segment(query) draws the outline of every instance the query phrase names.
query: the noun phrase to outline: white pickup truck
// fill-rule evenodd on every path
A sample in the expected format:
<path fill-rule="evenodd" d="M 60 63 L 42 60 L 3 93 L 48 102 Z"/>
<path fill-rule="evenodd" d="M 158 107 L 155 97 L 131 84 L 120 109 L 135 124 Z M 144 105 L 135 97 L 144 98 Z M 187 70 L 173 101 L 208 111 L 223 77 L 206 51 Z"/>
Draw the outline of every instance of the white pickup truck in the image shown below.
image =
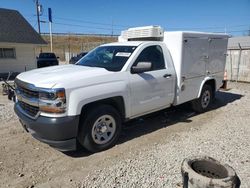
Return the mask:
<path fill-rule="evenodd" d="M 163 109 L 190 101 L 194 110 L 200 112 L 207 110 L 213 97 L 222 84 L 224 72 L 228 35 L 224 34 L 193 32 L 164 32 L 161 27 L 152 26 L 148 27 L 132 28 L 123 32 L 119 38 L 119 42 L 102 45 L 91 51 L 74 65 L 68 65 L 56 66 L 34 70 L 22 73 L 15 78 L 16 92 L 16 98 L 15 111 L 19 118 L 23 127 L 37 139 L 61 151 L 75 150 L 78 142 L 89 151 L 96 152 L 112 147 L 118 140 L 123 122 Z"/>

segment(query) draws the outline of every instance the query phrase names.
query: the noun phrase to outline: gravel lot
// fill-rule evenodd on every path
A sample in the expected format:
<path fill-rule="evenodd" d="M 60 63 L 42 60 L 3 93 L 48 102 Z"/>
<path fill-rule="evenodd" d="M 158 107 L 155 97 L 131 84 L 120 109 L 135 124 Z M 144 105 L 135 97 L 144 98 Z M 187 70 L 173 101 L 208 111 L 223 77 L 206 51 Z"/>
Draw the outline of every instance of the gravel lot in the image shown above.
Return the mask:
<path fill-rule="evenodd" d="M 119 187 L 161 187 L 172 188 L 181 187 L 181 181 L 180 166 L 184 158 L 196 155 L 208 155 L 220 161 L 228 164 L 234 168 L 240 177 L 242 183 L 241 188 L 250 188 L 250 85 L 250 84 L 230 83 L 228 91 L 221 91 L 217 93 L 216 100 L 210 111 L 202 114 L 196 114 L 184 107 L 171 109 L 165 113 L 158 113 L 142 119 L 130 123 L 125 127 L 118 145 L 106 151 L 94 154 L 90 154 L 83 150 L 78 152 L 64 153 L 55 150 L 44 144 L 37 141 L 24 131 L 20 125 L 13 111 L 13 104 L 7 101 L 4 97 L 0 96 L 0 187 Z"/>

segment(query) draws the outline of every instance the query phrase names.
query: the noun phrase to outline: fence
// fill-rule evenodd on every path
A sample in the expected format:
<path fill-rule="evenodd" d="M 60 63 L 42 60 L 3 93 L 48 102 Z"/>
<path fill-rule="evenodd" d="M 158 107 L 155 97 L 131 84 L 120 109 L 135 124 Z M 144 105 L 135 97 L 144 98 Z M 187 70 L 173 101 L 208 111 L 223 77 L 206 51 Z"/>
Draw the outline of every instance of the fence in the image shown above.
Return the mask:
<path fill-rule="evenodd" d="M 228 54 L 226 62 L 226 66 L 225 70 L 227 71 L 227 76 L 228 80 L 234 81 L 249 82 L 250 82 L 250 49 L 229 49 L 228 52 Z"/>

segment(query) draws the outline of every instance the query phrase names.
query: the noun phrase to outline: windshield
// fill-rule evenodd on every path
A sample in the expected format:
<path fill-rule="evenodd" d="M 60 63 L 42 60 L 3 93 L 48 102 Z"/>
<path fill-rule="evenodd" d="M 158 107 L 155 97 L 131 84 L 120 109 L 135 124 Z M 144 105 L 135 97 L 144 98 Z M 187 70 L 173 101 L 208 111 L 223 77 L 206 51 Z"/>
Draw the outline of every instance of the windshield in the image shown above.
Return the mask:
<path fill-rule="evenodd" d="M 53 53 L 40 53 L 39 56 L 39 58 L 56 58 L 55 54 Z"/>
<path fill-rule="evenodd" d="M 78 65 L 94 67 L 99 67 L 104 68 L 109 71 L 120 71 L 125 64 L 128 59 L 136 48 L 136 46 L 100 46 L 90 52 L 76 63 Z"/>

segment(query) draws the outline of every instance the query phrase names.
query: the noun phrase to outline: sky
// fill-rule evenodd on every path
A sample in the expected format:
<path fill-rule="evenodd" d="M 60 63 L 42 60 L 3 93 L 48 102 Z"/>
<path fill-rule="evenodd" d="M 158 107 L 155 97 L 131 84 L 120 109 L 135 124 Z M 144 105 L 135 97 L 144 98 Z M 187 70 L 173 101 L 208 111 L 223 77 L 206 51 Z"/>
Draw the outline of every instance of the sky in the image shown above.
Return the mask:
<path fill-rule="evenodd" d="M 121 31 L 132 27 L 152 25 L 158 25 L 163 27 L 165 31 L 181 30 L 185 30 L 215 32 L 225 32 L 234 35 L 246 35 L 250 33 L 250 0 L 162 0 L 77 0 L 38 0 L 43 8 L 43 12 L 41 16 L 41 20 L 46 23 L 41 23 L 41 32 L 45 33 L 49 32 L 48 15 L 48 8 L 52 8 L 52 24 L 53 32 L 58 33 L 73 33 L 96 34 L 114 34 L 119 35 Z M 0 0 L 0 7 L 5 8 L 18 10 L 29 22 L 37 31 L 37 20 L 36 15 L 35 0 Z"/>

